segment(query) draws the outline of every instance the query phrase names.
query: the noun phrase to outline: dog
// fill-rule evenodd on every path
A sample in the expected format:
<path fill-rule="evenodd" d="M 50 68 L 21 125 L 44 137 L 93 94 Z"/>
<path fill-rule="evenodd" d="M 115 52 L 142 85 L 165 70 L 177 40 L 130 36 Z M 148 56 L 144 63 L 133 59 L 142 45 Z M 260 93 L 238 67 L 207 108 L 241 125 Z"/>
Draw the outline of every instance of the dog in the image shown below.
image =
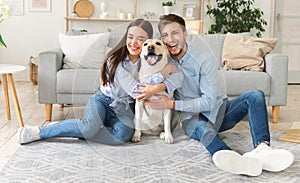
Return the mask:
<path fill-rule="evenodd" d="M 135 116 L 134 121 L 135 127 L 135 131 L 134 135 L 132 139 L 133 142 L 140 142 L 142 134 L 153 135 L 158 135 L 168 143 L 173 143 L 173 137 L 171 131 L 171 109 L 159 110 L 155 110 L 149 107 L 150 106 L 145 106 L 143 101 L 136 100 L 135 109 Z M 147 39 L 144 43 L 142 47 L 141 58 L 141 66 L 140 70 L 138 74 L 138 80 L 142 81 L 145 78 L 161 71 L 168 62 L 169 54 L 168 50 L 161 40 L 155 39 Z M 165 94 L 170 98 L 172 98 L 174 93 L 168 94 L 165 92 L 161 92 L 161 94 Z M 154 99 L 158 97 L 155 96 L 151 96 L 150 99 Z"/>

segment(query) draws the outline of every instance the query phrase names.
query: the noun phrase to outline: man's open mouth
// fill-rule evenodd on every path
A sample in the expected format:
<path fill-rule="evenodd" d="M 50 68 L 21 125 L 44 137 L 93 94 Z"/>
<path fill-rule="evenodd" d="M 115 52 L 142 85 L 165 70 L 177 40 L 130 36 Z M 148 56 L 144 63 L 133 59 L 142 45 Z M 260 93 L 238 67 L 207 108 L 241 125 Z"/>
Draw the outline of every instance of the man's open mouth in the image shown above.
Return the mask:
<path fill-rule="evenodd" d="M 148 55 L 144 55 L 145 60 L 146 60 L 149 65 L 154 65 L 162 59 L 163 55 L 161 54 L 157 55 L 154 53 L 148 53 Z"/>

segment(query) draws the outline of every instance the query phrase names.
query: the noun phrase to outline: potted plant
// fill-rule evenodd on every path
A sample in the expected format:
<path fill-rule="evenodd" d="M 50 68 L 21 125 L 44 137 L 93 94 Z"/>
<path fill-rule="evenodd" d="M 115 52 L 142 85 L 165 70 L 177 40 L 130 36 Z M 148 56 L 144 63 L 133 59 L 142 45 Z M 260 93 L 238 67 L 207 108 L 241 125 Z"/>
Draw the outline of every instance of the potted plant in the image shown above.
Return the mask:
<path fill-rule="evenodd" d="M 209 34 L 220 33 L 225 33 L 229 32 L 234 33 L 249 32 L 255 28 L 257 37 L 261 37 L 261 33 L 265 31 L 264 27 L 268 24 L 262 17 L 264 12 L 257 8 L 253 8 L 254 0 L 241 0 L 237 1 L 233 0 L 216 0 L 216 7 L 212 7 L 208 2 L 206 15 L 207 14 L 212 18 L 214 22 L 210 26 L 208 32 Z"/>
<path fill-rule="evenodd" d="M 71 13 L 71 17 L 77 17 L 77 15 L 76 11 L 74 11 Z"/>
<path fill-rule="evenodd" d="M 167 2 L 162 2 L 162 6 L 173 6 L 173 2 L 171 1 L 165 1 Z"/>
<path fill-rule="evenodd" d="M 164 9 L 164 15 L 167 15 L 171 13 L 172 12 L 173 2 L 171 1 L 164 1 L 166 2 L 162 2 L 162 5 Z"/>
<path fill-rule="evenodd" d="M 10 13 L 11 9 L 8 5 L 4 5 L 1 3 L 3 3 L 1 0 L 0 5 L 0 10 L 1 8 L 0 15 L 0 23 L 6 19 L 8 19 L 10 17 Z M 5 47 L 7 47 L 1 35 L 1 32 L 0 34 L 0 46 Z"/>

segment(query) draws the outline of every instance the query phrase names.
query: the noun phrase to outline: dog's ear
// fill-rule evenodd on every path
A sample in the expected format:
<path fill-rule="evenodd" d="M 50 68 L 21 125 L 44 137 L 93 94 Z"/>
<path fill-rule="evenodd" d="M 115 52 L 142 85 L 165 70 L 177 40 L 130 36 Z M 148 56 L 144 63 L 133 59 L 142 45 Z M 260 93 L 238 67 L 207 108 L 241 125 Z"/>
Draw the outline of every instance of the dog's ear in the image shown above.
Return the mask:
<path fill-rule="evenodd" d="M 162 42 L 162 44 L 164 48 L 164 56 L 165 54 L 168 59 L 170 56 L 169 50 L 168 49 L 166 45 Z"/>

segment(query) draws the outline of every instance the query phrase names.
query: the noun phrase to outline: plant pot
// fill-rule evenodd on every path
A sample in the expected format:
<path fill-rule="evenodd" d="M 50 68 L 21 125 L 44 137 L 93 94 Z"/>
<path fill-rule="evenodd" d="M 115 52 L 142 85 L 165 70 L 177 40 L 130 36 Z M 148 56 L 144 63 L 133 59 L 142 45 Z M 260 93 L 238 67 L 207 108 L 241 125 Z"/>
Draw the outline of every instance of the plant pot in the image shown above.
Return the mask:
<path fill-rule="evenodd" d="M 71 15 L 71 17 L 77 17 L 77 13 L 76 12 L 72 12 Z"/>
<path fill-rule="evenodd" d="M 174 7 L 170 6 L 163 6 L 164 10 L 164 15 L 168 15 L 168 14 L 172 13 L 172 8 Z"/>

